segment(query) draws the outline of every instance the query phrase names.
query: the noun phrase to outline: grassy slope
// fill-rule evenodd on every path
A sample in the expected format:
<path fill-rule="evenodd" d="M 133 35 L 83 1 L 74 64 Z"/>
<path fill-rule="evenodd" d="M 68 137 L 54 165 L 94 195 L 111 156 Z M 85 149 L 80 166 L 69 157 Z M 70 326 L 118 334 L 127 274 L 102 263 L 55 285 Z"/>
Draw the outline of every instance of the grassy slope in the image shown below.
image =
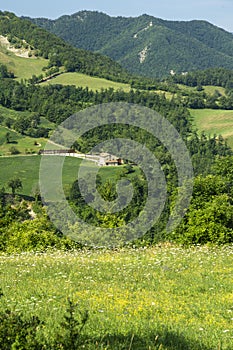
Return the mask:
<path fill-rule="evenodd" d="M 23 184 L 23 188 L 20 192 L 20 194 L 28 195 L 32 195 L 33 189 L 37 186 L 39 179 L 39 170 L 40 166 L 41 156 L 36 155 L 32 156 L 19 156 L 3 158 L 0 158 L 0 168 L 5 170 L 0 172 L 0 187 L 5 186 L 10 178 L 16 177 L 20 178 Z M 77 173 L 74 168 L 80 164 L 80 160 L 75 158 L 70 158 L 66 160 L 64 168 L 63 175 L 64 186 L 66 187 L 72 184 L 72 183 L 76 178 Z"/>
<path fill-rule="evenodd" d="M 11 110 L 13 109 L 6 108 L 0 105 L 0 117 L 2 120 L 2 121 L 4 125 L 4 121 L 8 118 L 15 120 L 19 117 L 25 116 L 26 117 L 30 115 L 32 113 L 28 111 L 22 111 L 24 112 L 19 111 Z M 53 129 L 55 128 L 55 124 L 52 122 L 43 117 L 41 117 L 40 120 L 41 122 L 39 126 L 48 128 Z"/>
<path fill-rule="evenodd" d="M 10 71 L 14 73 L 16 77 L 16 80 L 27 79 L 31 78 L 33 74 L 37 76 L 44 73 L 41 69 L 47 65 L 49 61 L 41 58 L 25 58 L 19 57 L 11 53 L 7 53 L 0 48 L 0 62 L 6 65 Z M 65 73 L 43 84 L 51 84 L 74 85 L 77 87 L 87 87 L 92 90 L 101 90 L 101 88 L 108 89 L 106 88 L 121 89 L 125 91 L 130 91 L 130 85 L 128 84 L 119 83 L 115 82 L 105 79 L 94 77 L 79 73 Z"/>
<path fill-rule="evenodd" d="M 212 95 L 217 91 L 222 95 L 224 96 L 226 95 L 225 90 L 226 89 L 220 86 L 216 86 L 206 85 L 208 86 L 203 86 L 203 89 L 207 94 Z M 177 84 L 178 87 L 185 92 L 186 91 L 193 91 L 193 92 L 197 91 L 196 87 L 192 87 L 181 84 Z"/>
<path fill-rule="evenodd" d="M 0 115 L 3 119 L 3 120 L 7 118 L 13 119 L 16 120 L 18 116 L 23 116 L 23 115 L 27 116 L 31 113 L 29 112 L 21 112 L 17 111 L 7 108 L 4 107 L 0 105 Z"/>
<path fill-rule="evenodd" d="M 32 138 L 27 136 L 23 136 L 19 134 L 4 127 L 0 126 L 0 156 L 6 156 L 11 154 L 10 151 L 11 147 L 15 147 L 20 153 L 25 154 L 29 152 L 32 153 L 37 153 L 39 149 L 45 145 L 46 141 L 46 139 L 42 138 Z M 6 138 L 5 136 L 8 131 L 10 134 L 10 143 L 6 143 Z M 35 145 L 35 140 L 38 144 L 39 145 Z"/>
<path fill-rule="evenodd" d="M 44 73 L 42 69 L 48 65 L 48 60 L 41 58 L 25 58 L 17 56 L 0 45 L 0 63 L 5 64 L 8 68 L 8 70 L 13 72 L 16 76 L 16 80 L 27 79 L 31 78 L 33 74 L 37 76 Z M 89 76 L 84 74 L 74 73 L 65 73 L 43 84 L 53 84 L 74 85 L 78 87 L 84 87 L 88 86 L 91 90 L 99 90 L 102 88 L 107 88 L 122 89 L 126 91 L 130 91 L 130 85 L 128 84 L 119 83 L 104 79 Z"/>
<path fill-rule="evenodd" d="M 200 110 L 190 109 L 191 114 L 193 118 L 193 123 L 197 128 L 199 132 L 204 131 L 208 134 L 212 135 L 217 134 L 217 135 L 221 134 L 224 138 L 228 139 L 228 142 L 231 147 L 233 147 L 233 111 L 222 110 L 202 109 Z"/>
<path fill-rule="evenodd" d="M 129 91 L 130 89 L 130 85 L 128 84 L 119 83 L 104 79 L 95 77 L 88 76 L 84 74 L 78 73 L 65 73 L 61 75 L 42 84 L 42 85 L 47 84 L 55 84 L 70 85 L 74 85 L 77 87 L 87 87 L 92 90 L 101 90 L 101 88 L 108 89 L 106 88 L 122 89 L 125 91 Z"/>
<path fill-rule="evenodd" d="M 36 152 L 37 154 L 39 148 L 44 146 L 47 140 L 43 138 L 32 138 L 28 136 L 23 136 L 15 131 L 7 128 L 0 124 L 0 155 L 9 155 L 10 153 L 9 149 L 13 146 L 17 148 L 21 153 L 25 153 L 25 150 L 32 152 Z M 26 116 L 30 115 L 30 112 L 22 112 L 16 111 L 0 106 L 0 115 L 3 125 L 7 118 L 15 120 L 19 117 Z M 42 117 L 40 126 L 52 129 L 54 128 L 54 123 L 49 122 L 48 120 Z M 6 133 L 10 133 L 10 143 L 6 144 Z M 35 145 L 35 141 L 40 145 L 40 146 Z"/>
<path fill-rule="evenodd" d="M 40 157 L 35 155 L 36 156 L 23 156 L 25 157 L 18 156 L 6 158 L 0 158 L 0 168 L 5 170 L 0 172 L 0 187 L 5 187 L 6 191 L 11 191 L 7 187 L 7 183 L 11 178 L 18 177 L 22 180 L 23 188 L 19 193 L 26 195 L 32 195 L 33 189 L 35 189 L 38 183 L 39 165 Z"/>
<path fill-rule="evenodd" d="M 11 72 L 12 71 L 15 75 L 17 80 L 26 79 L 27 79 L 31 78 L 33 74 L 37 76 L 41 74 L 43 74 L 42 68 L 48 65 L 48 60 L 46 60 L 42 58 L 25 58 L 17 56 L 12 53 L 8 52 L 0 47 L 0 63 L 5 64 Z"/>
<path fill-rule="evenodd" d="M 57 252 L 42 254 L 29 254 L 6 256 L 1 256 L 0 272 L 2 277 L 1 285 L 4 296 L 0 307 L 16 308 L 29 315 L 35 314 L 42 318 L 49 328 L 48 337 L 52 337 L 60 331 L 58 327 L 65 312 L 68 297 L 72 298 L 78 305 L 79 310 L 90 309 L 89 319 L 84 329 L 84 335 L 90 338 L 98 339 L 98 343 L 93 340 L 93 346 L 87 349 L 113 349 L 156 350 L 160 349 L 177 350 L 191 349 L 196 350 L 221 349 L 228 350 L 232 349 L 232 247 L 215 248 L 201 247 L 186 249 L 165 246 L 146 249 L 114 251 L 88 251 L 68 253 Z M 104 346 L 97 344 L 110 340 L 110 344 Z M 114 346 L 111 342 L 115 341 Z"/>
<path fill-rule="evenodd" d="M 211 86 L 207 85 L 209 86 L 203 86 L 204 91 L 208 94 L 211 95 L 213 95 L 217 90 L 221 95 L 225 96 L 226 95 L 225 90 L 225 88 L 218 86 Z"/>
<path fill-rule="evenodd" d="M 36 155 L 22 156 L 0 157 L 0 168 L 5 170 L 0 172 L 0 188 L 4 186 L 8 192 L 7 183 L 9 179 L 15 177 L 19 177 L 22 181 L 24 189 L 20 190 L 20 194 L 31 195 L 39 180 L 39 170 L 40 166 L 41 156 Z M 81 160 L 76 158 L 66 157 L 64 164 L 63 171 L 63 184 L 65 193 L 68 194 L 69 193 L 69 189 L 72 184 L 77 178 L 78 170 Z M 107 179 L 116 179 L 118 172 L 122 170 L 122 167 L 111 167 L 105 168 L 100 168 L 100 173 L 104 183 Z M 58 174 L 54 174 L 54 179 L 52 173 L 50 178 L 53 178 L 53 188 L 54 186 L 54 181 L 57 181 L 56 176 Z M 95 166 L 95 163 L 91 162 L 87 162 L 88 166 L 91 167 Z M 51 161 L 55 158 L 51 156 Z"/>

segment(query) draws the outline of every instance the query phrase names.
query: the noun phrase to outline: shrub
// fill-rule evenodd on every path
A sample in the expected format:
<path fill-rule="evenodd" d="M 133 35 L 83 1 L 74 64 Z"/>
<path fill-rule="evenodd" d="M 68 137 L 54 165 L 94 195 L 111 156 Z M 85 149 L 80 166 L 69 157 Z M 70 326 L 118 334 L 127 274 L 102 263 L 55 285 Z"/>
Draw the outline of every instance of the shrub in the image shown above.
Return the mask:
<path fill-rule="evenodd" d="M 77 350 L 82 343 L 81 333 L 88 319 L 88 311 L 83 311 L 77 310 L 78 304 L 74 303 L 72 300 L 68 299 L 68 305 L 64 316 L 64 320 L 61 324 L 62 330 L 63 330 L 62 335 L 58 334 L 55 339 L 49 341 L 42 338 L 37 337 L 40 326 L 46 327 L 45 323 L 36 316 L 31 316 L 30 318 L 26 318 L 22 315 L 13 310 L 6 309 L 0 313 L 0 348 L 4 350 L 29 350 L 52 349 Z M 4 296 L 0 288 L 0 298 Z"/>
<path fill-rule="evenodd" d="M 11 155 L 15 155 L 20 154 L 20 152 L 16 147 L 12 146 L 12 148 L 11 146 L 9 150 L 11 154 Z"/>
<path fill-rule="evenodd" d="M 43 349 L 36 338 L 37 331 L 42 322 L 38 317 L 34 316 L 28 319 L 24 319 L 24 317 L 14 311 L 8 309 L 0 313 L 0 339 L 1 349 L 8 350 L 17 350 L 15 349 L 31 350 L 35 349 L 36 350 Z"/>

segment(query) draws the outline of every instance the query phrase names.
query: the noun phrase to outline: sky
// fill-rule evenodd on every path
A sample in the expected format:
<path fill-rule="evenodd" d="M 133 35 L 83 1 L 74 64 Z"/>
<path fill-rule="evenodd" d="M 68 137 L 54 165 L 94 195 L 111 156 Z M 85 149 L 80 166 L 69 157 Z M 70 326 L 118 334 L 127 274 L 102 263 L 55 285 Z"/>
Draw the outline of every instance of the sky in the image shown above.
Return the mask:
<path fill-rule="evenodd" d="M 186 20 L 199 19 L 206 20 L 228 31 L 233 32 L 233 0 L 147 0 L 63 0 L 55 0 L 51 1 L 45 0 L 0 0 L 0 10 L 13 12 L 19 16 L 44 17 L 54 19 L 59 17 L 65 14 L 69 15 L 82 10 L 96 10 L 114 16 L 118 16 L 135 17 L 145 13 L 159 18 L 171 20 Z"/>

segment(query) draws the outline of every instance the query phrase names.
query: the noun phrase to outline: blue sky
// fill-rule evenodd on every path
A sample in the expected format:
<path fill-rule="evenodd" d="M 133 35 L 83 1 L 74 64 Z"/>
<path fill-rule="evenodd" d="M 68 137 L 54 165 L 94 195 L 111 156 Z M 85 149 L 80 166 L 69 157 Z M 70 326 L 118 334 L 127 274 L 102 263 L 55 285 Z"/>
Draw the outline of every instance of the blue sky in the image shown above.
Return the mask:
<path fill-rule="evenodd" d="M 164 19 L 179 20 L 203 19 L 212 23 L 229 31 L 233 32 L 233 0 L 147 0 L 81 0 L 57 0 L 53 1 L 45 0 L 0 0 L 0 9 L 13 12 L 20 16 L 21 15 L 36 17 L 56 18 L 64 14 L 71 14 L 83 10 L 97 10 L 113 16 L 137 16 L 146 13 Z"/>

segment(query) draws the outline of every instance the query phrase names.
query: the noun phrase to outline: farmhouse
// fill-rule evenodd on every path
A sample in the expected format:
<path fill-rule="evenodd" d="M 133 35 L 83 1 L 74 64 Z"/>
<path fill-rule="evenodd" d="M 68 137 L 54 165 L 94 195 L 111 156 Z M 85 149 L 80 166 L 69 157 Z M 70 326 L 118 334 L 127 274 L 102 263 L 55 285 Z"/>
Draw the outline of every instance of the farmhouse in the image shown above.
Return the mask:
<path fill-rule="evenodd" d="M 124 163 L 123 159 L 119 158 L 108 153 L 92 154 L 86 154 L 76 153 L 75 150 L 71 149 L 60 149 L 58 150 L 41 150 L 37 153 L 40 155 L 53 155 L 70 156 L 88 160 L 92 161 L 96 163 L 100 166 L 116 166 L 124 164 Z"/>
<path fill-rule="evenodd" d="M 106 166 L 117 166 L 123 164 L 123 162 L 121 158 L 117 158 L 119 159 L 115 159 L 107 160 L 105 163 Z"/>
<path fill-rule="evenodd" d="M 120 158 L 108 153 L 100 153 L 99 156 L 100 158 L 99 165 L 104 166 L 116 166 L 124 164 L 124 162 L 122 158 Z"/>

